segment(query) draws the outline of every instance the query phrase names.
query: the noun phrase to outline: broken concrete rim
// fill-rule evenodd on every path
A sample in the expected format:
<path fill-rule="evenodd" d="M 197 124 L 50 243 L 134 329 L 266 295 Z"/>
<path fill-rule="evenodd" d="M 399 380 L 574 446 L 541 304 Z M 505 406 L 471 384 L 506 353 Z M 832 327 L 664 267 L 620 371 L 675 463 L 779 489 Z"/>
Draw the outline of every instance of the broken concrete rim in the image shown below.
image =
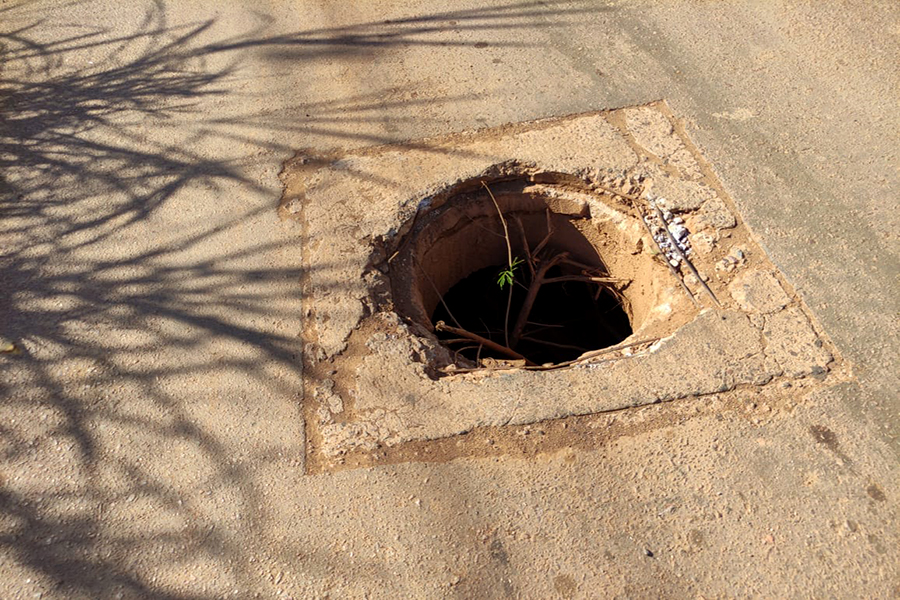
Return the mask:
<path fill-rule="evenodd" d="M 408 221 L 391 270 L 391 282 L 395 308 L 400 315 L 430 332 L 434 330 L 432 317 L 442 300 L 457 283 L 479 270 L 506 264 L 508 260 L 507 244 L 497 206 L 507 220 L 509 241 L 514 256 L 524 257 L 547 237 L 549 225 L 553 232 L 545 247 L 552 253 L 566 252 L 577 262 L 600 269 L 619 282 L 617 293 L 630 322 L 632 337 L 639 338 L 650 330 L 656 336 L 672 311 L 672 279 L 665 266 L 644 247 L 645 230 L 626 198 L 597 189 L 589 180 L 570 174 L 534 171 L 506 166 L 457 184 L 422 203 L 416 216 Z M 565 316 L 566 306 L 560 305 L 560 315 Z M 485 186 L 489 188 L 496 201 L 496 206 Z"/>

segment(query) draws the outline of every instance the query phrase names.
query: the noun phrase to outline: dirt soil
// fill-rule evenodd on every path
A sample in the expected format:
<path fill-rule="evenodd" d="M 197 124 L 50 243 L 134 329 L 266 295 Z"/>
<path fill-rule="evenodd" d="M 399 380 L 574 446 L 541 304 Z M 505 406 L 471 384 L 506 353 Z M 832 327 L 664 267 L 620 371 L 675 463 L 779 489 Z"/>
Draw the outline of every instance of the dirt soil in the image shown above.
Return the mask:
<path fill-rule="evenodd" d="M 896 2 L 678 1 L 413 2 L 227 1 L 0 0 L 0 598 L 562 598 L 899 597 L 900 423 L 898 252 L 900 6 Z M 645 310 L 669 304 L 679 321 L 659 342 L 607 363 L 539 373 L 518 368 L 420 378 L 432 339 L 390 311 L 385 249 L 405 231 L 425 194 L 479 177 L 514 158 L 528 185 L 555 186 L 539 176 L 549 171 L 580 176 L 592 222 L 620 223 L 647 253 L 651 243 L 621 198 L 649 180 L 687 224 L 698 263 L 723 307 L 688 280 L 702 305 L 695 308 L 657 256 L 637 254 L 661 274 Z M 423 398 L 433 404 L 416 428 L 407 411 Z M 578 169 L 588 155 L 603 172 Z M 493 144 L 501 138 L 518 142 L 502 153 Z"/>

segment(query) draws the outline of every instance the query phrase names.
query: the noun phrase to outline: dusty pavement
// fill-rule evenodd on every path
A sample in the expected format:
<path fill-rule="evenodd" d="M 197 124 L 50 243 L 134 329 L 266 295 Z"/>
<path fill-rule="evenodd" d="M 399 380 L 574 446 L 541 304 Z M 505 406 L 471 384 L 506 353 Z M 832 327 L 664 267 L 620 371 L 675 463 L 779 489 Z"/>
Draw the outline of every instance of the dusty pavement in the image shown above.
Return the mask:
<path fill-rule="evenodd" d="M 897 275 L 900 9 L 896 2 L 510 2 L 506 3 L 372 2 L 140 2 L 0 1 L 0 343 L 0 598 L 293 598 L 898 597 L 900 591 L 897 482 L 900 478 Z M 309 390 L 303 394 L 303 223 L 279 215 L 282 164 L 299 150 L 324 155 L 537 119 L 652 103 L 664 99 L 718 177 L 745 225 L 841 359 L 838 371 L 607 413 L 477 430 L 359 463 L 309 468 Z"/>

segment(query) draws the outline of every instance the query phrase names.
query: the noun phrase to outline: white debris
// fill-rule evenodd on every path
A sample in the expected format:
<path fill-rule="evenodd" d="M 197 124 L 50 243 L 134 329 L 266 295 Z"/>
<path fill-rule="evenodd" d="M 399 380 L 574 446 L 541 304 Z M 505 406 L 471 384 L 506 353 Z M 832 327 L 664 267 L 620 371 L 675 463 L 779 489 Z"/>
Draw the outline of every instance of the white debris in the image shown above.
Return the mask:
<path fill-rule="evenodd" d="M 688 256 L 691 252 L 690 233 L 681 217 L 674 217 L 670 211 L 666 210 L 662 212 L 664 222 L 659 219 L 659 215 L 656 211 L 657 206 L 664 204 L 665 198 L 659 198 L 655 200 L 649 200 L 650 207 L 654 209 L 651 213 L 644 217 L 645 222 L 651 230 L 654 239 L 670 264 L 674 267 L 678 267 L 682 260 L 681 254 Z"/>

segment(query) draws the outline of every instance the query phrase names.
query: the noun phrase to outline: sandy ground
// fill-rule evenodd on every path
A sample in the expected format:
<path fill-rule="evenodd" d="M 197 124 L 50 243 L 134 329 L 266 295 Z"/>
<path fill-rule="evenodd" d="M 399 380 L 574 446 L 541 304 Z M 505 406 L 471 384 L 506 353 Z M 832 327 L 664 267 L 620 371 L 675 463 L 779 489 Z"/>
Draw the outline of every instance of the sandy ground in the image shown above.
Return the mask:
<path fill-rule="evenodd" d="M 897 597 L 900 593 L 898 353 L 897 253 L 900 9 L 895 2 L 456 2 L 219 2 L 192 0 L 141 2 L 0 0 L 0 405 L 0 598 L 540 598 Z M 664 98 L 715 169 L 758 241 L 808 306 L 853 372 L 846 382 L 823 390 L 752 388 L 570 421 L 564 444 L 517 442 L 540 431 L 450 437 L 435 455 L 410 456 L 394 464 L 311 474 L 307 470 L 301 363 L 300 226 L 278 217 L 281 165 L 300 148 L 339 151 L 539 118 L 640 104 Z"/>

